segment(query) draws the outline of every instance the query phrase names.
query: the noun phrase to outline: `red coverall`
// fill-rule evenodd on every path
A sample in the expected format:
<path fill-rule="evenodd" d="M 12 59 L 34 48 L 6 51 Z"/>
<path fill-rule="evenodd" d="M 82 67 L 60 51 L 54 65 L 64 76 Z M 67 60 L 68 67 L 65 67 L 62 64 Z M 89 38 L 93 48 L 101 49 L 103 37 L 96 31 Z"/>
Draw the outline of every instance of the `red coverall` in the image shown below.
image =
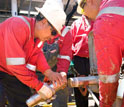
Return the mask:
<path fill-rule="evenodd" d="M 71 51 L 72 43 L 72 36 L 68 28 L 67 27 L 63 27 L 61 36 L 59 36 L 58 45 L 59 43 L 59 55 L 57 57 L 57 72 L 61 72 L 59 71 L 66 72 L 67 74 L 68 70 L 69 66 L 70 66 L 70 62 L 72 59 L 72 49 Z"/>
<path fill-rule="evenodd" d="M 94 24 L 93 30 L 94 36 L 95 49 L 97 60 L 98 71 L 100 80 L 99 83 L 100 103 L 100 107 L 112 107 L 113 102 L 114 103 L 116 96 L 117 88 L 118 86 L 119 72 L 122 60 L 122 58 L 124 54 L 124 0 L 103 0 L 100 7 L 100 11 L 98 15 Z"/>
<path fill-rule="evenodd" d="M 57 57 L 57 70 L 55 71 L 59 72 L 63 72 L 67 73 L 68 71 L 69 65 L 70 67 L 70 62 L 72 59 L 72 49 L 71 51 L 72 45 L 72 36 L 68 28 L 64 26 L 61 31 L 62 33 L 60 36 L 59 34 L 55 36 L 52 40 L 46 42 L 50 45 L 52 45 L 53 42 L 54 44 L 54 42 L 58 44 L 58 49 L 59 51 Z M 49 58 L 50 57 L 45 58 L 48 60 Z M 55 52 L 57 51 L 56 49 Z M 53 51 L 52 53 L 54 53 Z"/>
<path fill-rule="evenodd" d="M 89 23 L 85 16 L 83 14 L 82 17 L 77 20 L 74 22 L 73 22 L 71 30 L 70 30 L 72 34 L 73 38 L 73 42 L 72 46 L 73 56 L 88 57 L 89 57 L 88 42 L 88 35 L 92 28 L 92 23 Z"/>
<path fill-rule="evenodd" d="M 22 82 L 30 87 L 35 89 L 38 91 L 41 87 L 44 84 L 39 81 L 38 81 L 37 77 L 35 73 L 36 69 L 37 69 L 43 73 L 44 73 L 45 70 L 50 69 L 49 65 L 48 65 L 43 53 L 41 50 L 42 46 L 41 47 L 42 44 L 37 38 L 34 43 L 34 25 L 35 21 L 33 18 L 29 18 L 25 17 L 25 18 L 30 24 L 30 28 L 28 25 L 25 21 L 20 18 L 16 17 L 13 17 L 8 19 L 0 25 L 0 47 L 1 51 L 0 58 L 0 71 L 2 71 L 14 76 L 15 76 Z M 64 27 L 62 31 L 62 36 L 61 36 L 59 41 L 60 47 L 60 52 L 58 57 L 57 70 L 58 71 L 68 72 L 68 69 L 72 55 L 71 51 L 71 47 L 70 45 L 72 42 L 71 36 L 66 28 Z M 17 30 L 14 30 L 18 28 L 22 28 Z M 17 23 L 13 23 L 14 20 Z M 70 41 L 70 42 L 67 41 L 71 40 Z M 19 37 L 22 36 L 21 38 Z M 31 35 L 30 33 L 31 31 Z"/>
<path fill-rule="evenodd" d="M 57 58 L 57 67 L 56 72 L 66 72 L 67 74 L 68 70 L 69 66 L 70 66 L 70 62 L 72 59 L 72 49 L 71 51 L 72 43 L 72 36 L 68 28 L 67 27 L 63 27 L 61 36 L 59 35 L 56 36 L 54 40 L 53 38 L 53 41 L 51 41 L 56 43 L 57 41 L 58 46 L 58 50 L 57 48 L 58 52 L 56 53 L 58 53 Z M 60 107 L 65 107 L 67 106 L 68 98 L 68 93 L 69 95 L 68 90 L 68 89 L 66 86 L 63 90 L 59 90 L 56 94 L 57 95 L 56 99 L 52 102 L 52 107 L 58 107 L 62 106 Z M 47 77 L 46 80 L 44 81 L 47 81 Z M 57 37 L 57 40 L 56 39 Z"/>
<path fill-rule="evenodd" d="M 75 21 L 73 23 L 71 27 L 71 30 L 70 30 L 72 34 L 73 38 L 73 42 L 72 46 L 73 56 L 74 67 L 77 72 L 81 75 L 88 76 L 90 72 L 89 56 L 88 41 L 88 35 L 92 28 L 92 24 L 94 23 L 88 21 L 88 20 L 83 14 L 82 17 L 81 17 Z M 81 88 L 74 88 L 75 98 L 76 106 L 79 107 L 83 107 L 81 106 L 85 105 L 85 107 L 88 107 L 88 95 L 87 91 L 81 91 L 84 90 L 84 86 L 81 90 Z M 82 93 L 86 94 L 87 95 L 82 95 Z"/>
<path fill-rule="evenodd" d="M 44 71 L 50 68 L 48 64 L 46 63 L 42 63 L 47 61 L 46 60 L 41 50 L 41 42 L 37 40 L 34 43 L 34 25 L 35 21 L 33 18 L 29 18 L 25 17 L 30 24 L 30 30 L 29 27 L 21 18 L 15 17 L 13 17 L 8 19 L 7 20 L 0 24 L 0 47 L 1 51 L 0 58 L 0 71 L 2 71 L 14 76 L 15 76 L 22 82 L 28 86 L 37 90 L 37 91 L 42 87 L 43 83 L 38 80 L 36 75 L 35 72 L 32 72 L 36 69 L 34 65 L 37 65 L 37 69 L 43 73 L 44 73 Z"/>

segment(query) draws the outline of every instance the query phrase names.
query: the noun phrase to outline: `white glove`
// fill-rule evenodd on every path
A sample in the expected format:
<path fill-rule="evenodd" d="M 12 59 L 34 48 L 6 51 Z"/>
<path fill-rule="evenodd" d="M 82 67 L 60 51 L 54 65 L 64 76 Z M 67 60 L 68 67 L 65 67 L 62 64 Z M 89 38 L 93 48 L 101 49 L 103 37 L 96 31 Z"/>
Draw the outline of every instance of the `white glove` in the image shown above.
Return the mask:
<path fill-rule="evenodd" d="M 47 100 L 52 97 L 55 93 L 54 89 L 51 88 L 51 87 L 44 83 L 44 84 L 41 88 L 37 93 L 43 98 L 41 99 Z"/>
<path fill-rule="evenodd" d="M 64 72 L 60 72 L 60 73 L 63 78 L 63 86 L 62 84 L 61 89 L 64 89 L 67 85 L 67 74 Z"/>
<path fill-rule="evenodd" d="M 61 72 L 59 73 L 63 76 L 62 77 L 66 76 L 66 73 L 65 72 Z"/>

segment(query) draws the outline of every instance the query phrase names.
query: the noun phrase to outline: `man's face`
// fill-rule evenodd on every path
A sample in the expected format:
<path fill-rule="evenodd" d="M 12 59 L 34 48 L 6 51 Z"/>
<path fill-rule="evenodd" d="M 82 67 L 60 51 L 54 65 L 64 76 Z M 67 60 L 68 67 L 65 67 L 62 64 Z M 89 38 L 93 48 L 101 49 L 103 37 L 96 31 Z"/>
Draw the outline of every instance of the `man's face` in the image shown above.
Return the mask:
<path fill-rule="evenodd" d="M 84 9 L 84 15 L 88 17 L 89 19 L 94 20 L 95 20 L 95 19 L 98 14 L 101 0 L 86 0 L 86 2 L 84 3 L 82 3 L 82 5 Z"/>
<path fill-rule="evenodd" d="M 52 39 L 57 33 L 57 32 L 52 26 L 46 19 L 41 20 L 43 21 L 38 22 L 36 29 L 37 29 L 36 32 L 37 37 L 42 41 L 46 41 Z"/>

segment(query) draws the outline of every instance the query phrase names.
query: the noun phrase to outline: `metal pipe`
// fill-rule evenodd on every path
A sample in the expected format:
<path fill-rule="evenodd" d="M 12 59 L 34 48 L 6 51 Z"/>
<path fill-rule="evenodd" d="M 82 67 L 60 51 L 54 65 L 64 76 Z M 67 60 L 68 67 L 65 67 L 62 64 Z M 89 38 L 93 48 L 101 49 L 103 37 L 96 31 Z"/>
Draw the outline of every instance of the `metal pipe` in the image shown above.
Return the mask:
<path fill-rule="evenodd" d="M 99 100 L 97 98 L 88 86 L 87 85 L 87 89 L 90 94 L 98 106 L 99 107 Z"/>
<path fill-rule="evenodd" d="M 12 16 L 17 16 L 18 15 L 17 12 L 17 0 L 11 0 L 11 10 Z"/>
<path fill-rule="evenodd" d="M 30 2 L 28 12 L 28 17 L 30 17 L 31 6 L 32 4 L 32 0 L 30 0 Z"/>
<path fill-rule="evenodd" d="M 51 101 L 53 99 L 53 95 L 56 93 L 52 93 L 52 95 L 50 99 L 48 99 L 44 98 L 44 95 L 40 95 L 37 93 L 35 94 L 29 98 L 26 102 L 26 103 L 28 106 L 29 107 L 33 107 L 39 103 L 42 102 L 46 102 L 46 103 Z M 55 85 L 56 85 L 55 88 L 53 84 L 50 84 L 49 87 L 51 87 L 55 92 L 59 90 L 64 86 L 67 84 L 65 83 L 61 84 L 63 85 L 58 86 L 56 82 Z M 45 95 L 48 95 L 50 93 L 48 91 L 44 90 L 42 91 L 44 91 L 43 94 L 45 93 Z M 64 72 L 62 72 L 60 73 L 62 77 L 66 76 L 66 73 Z"/>
<path fill-rule="evenodd" d="M 79 77 L 69 78 L 68 81 L 68 85 L 71 87 L 79 87 L 83 85 L 84 85 L 85 82 L 88 82 L 89 85 L 93 85 L 98 84 L 98 76 L 88 76 L 86 77 Z"/>
<path fill-rule="evenodd" d="M 27 99 L 26 103 L 28 106 L 29 107 L 33 107 L 37 105 L 38 105 L 38 103 L 42 102 L 47 103 L 49 100 L 49 103 L 52 98 L 50 99 L 44 100 L 43 96 L 42 96 L 37 93 L 35 94 L 28 99 Z M 50 84 L 49 86 L 54 89 L 55 92 L 61 89 L 65 84 L 61 85 L 61 86 L 56 87 L 55 88 L 53 84 Z M 57 82 L 56 85 L 57 86 Z"/>

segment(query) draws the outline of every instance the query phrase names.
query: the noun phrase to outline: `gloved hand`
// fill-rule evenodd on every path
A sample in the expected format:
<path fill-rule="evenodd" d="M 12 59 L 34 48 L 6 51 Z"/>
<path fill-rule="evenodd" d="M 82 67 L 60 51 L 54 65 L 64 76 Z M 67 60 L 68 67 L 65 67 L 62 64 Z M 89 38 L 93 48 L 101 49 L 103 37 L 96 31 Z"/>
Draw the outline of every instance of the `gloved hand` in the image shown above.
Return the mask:
<path fill-rule="evenodd" d="M 62 85 L 61 89 L 64 89 L 67 85 L 67 74 L 64 72 L 60 72 L 60 73 L 62 77 Z"/>
<path fill-rule="evenodd" d="M 90 66 L 90 75 L 98 75 L 97 70 L 98 69 L 94 66 Z"/>
<path fill-rule="evenodd" d="M 44 83 L 44 84 L 41 88 L 37 93 L 41 96 L 43 100 L 47 100 L 51 98 L 55 93 L 54 89 L 51 88 L 51 87 Z"/>

